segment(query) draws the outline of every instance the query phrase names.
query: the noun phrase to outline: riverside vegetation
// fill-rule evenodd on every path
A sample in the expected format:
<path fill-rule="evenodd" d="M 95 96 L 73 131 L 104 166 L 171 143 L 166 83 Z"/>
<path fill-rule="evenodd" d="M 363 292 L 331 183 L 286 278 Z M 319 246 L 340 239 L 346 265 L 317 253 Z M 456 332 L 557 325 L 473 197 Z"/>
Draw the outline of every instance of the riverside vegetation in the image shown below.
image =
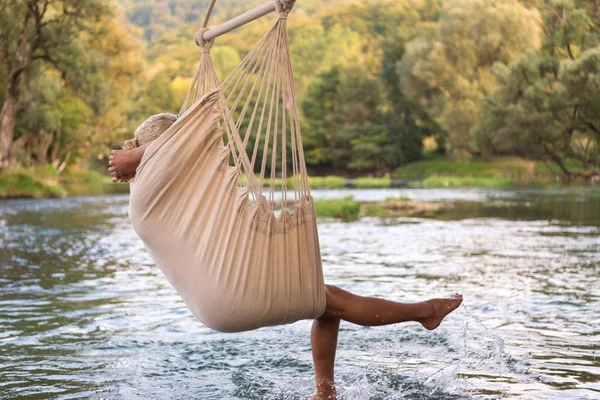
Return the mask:
<path fill-rule="evenodd" d="M 495 157 L 491 161 L 473 160 L 467 163 L 462 163 L 440 156 L 434 156 L 427 159 L 414 162 L 402 167 L 385 177 L 361 177 L 349 179 L 341 176 L 309 176 L 310 187 L 314 189 L 339 189 L 348 187 L 367 189 L 387 188 L 395 186 L 436 188 L 482 186 L 483 187 L 520 187 L 524 186 L 547 187 L 555 186 L 560 183 L 562 175 L 557 171 L 557 167 L 516 157 Z M 83 171 L 73 170 L 60 174 L 51 166 L 26 168 L 14 167 L 4 171 L 0 176 L 0 198 L 13 197 L 61 197 L 67 195 L 112 192 L 127 192 L 126 184 L 113 184 L 109 176 L 93 171 Z M 584 172 L 575 162 L 568 162 L 572 170 Z M 292 187 L 294 179 L 288 178 L 288 187 Z M 281 185 L 281 179 L 275 181 L 277 185 Z M 323 216 L 331 216 L 326 211 Z M 598 181 L 592 178 L 591 182 Z"/>
<path fill-rule="evenodd" d="M 375 0 L 366 2 L 305 0 L 298 3 L 289 24 L 292 56 L 307 165 L 313 178 L 312 188 L 347 186 L 349 176 L 354 187 L 384 187 L 398 183 L 428 187 L 533 185 L 597 182 L 600 159 L 600 5 L 594 0 Z M 27 0 L 0 6 L 0 197 L 59 196 L 76 192 L 73 183 L 87 182 L 91 188 L 108 182 L 102 175 L 109 149 L 119 147 L 139 123 L 153 113 L 179 110 L 200 54 L 192 41 L 209 0 L 156 2 L 147 0 Z M 218 75 L 223 80 L 273 22 L 268 16 L 218 39 L 211 52 Z M 220 0 L 212 22 L 213 26 L 256 4 L 249 0 Z"/>

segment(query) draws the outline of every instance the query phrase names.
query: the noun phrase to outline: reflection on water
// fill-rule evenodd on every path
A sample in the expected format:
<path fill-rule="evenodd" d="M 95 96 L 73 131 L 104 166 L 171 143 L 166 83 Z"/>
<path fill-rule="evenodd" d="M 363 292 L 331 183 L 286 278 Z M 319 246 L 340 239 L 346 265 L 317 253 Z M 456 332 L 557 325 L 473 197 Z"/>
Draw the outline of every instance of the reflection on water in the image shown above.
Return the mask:
<path fill-rule="evenodd" d="M 387 327 L 365 328 L 343 323 L 338 352 L 337 374 L 343 399 L 485 399 L 508 398 L 533 399 L 591 399 L 600 397 L 600 197 L 599 190 L 438 190 L 398 189 L 382 191 L 353 191 L 358 199 L 373 199 L 404 196 L 417 200 L 452 202 L 452 206 L 433 218 L 366 219 L 350 224 L 323 220 L 319 226 L 326 280 L 357 293 L 410 301 L 458 292 L 465 294 L 465 305 L 449 317 L 436 332 L 427 332 L 414 323 Z M 0 202 L 0 392 L 2 398 L 84 398 L 145 399 L 184 398 L 213 399 L 307 399 L 313 388 L 309 340 L 310 321 L 238 334 L 220 334 L 205 328 L 192 316 L 155 266 L 128 225 L 126 196 L 7 201 Z M 314 197 L 345 196 L 347 191 L 314 191 Z"/>

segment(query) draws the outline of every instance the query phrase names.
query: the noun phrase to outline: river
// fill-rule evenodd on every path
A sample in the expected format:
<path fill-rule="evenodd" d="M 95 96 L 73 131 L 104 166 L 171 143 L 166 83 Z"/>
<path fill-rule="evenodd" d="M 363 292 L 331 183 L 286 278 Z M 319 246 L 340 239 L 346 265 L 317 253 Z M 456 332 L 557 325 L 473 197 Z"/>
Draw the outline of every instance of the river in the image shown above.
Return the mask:
<path fill-rule="evenodd" d="M 405 301 L 462 293 L 466 301 L 432 333 L 413 323 L 371 328 L 342 323 L 336 368 L 340 399 L 600 399 L 600 189 L 555 189 L 464 189 L 314 190 L 314 198 L 342 197 L 350 194 L 363 201 L 403 196 L 418 201 L 445 201 L 453 206 L 430 215 L 388 219 L 365 218 L 353 223 L 322 219 L 319 225 L 325 280 L 356 293 Z M 40 200 L 10 200 L 0 202 L 0 398 L 117 399 L 307 399 L 314 392 L 309 340 L 310 321 L 238 334 L 223 334 L 211 331 L 194 318 L 149 257 L 127 221 L 127 195 Z"/>

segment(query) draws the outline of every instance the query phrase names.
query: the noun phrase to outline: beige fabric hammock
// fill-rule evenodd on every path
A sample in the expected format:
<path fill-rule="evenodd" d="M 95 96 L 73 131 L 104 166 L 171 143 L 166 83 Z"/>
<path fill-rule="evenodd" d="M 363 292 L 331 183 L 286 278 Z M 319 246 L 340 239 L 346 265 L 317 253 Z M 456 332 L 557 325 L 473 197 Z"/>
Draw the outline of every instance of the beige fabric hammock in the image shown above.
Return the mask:
<path fill-rule="evenodd" d="M 202 56 L 180 118 L 160 137 L 147 148 L 131 187 L 129 214 L 131 222 L 153 259 L 172 284 L 194 315 L 209 328 L 224 332 L 236 332 L 320 317 L 325 310 L 325 292 L 313 200 L 310 194 L 302 146 L 291 65 L 286 20 L 293 3 L 276 0 L 278 20 L 222 85 L 218 83 L 210 57 L 212 42 L 204 43 L 199 32 Z M 293 200 L 287 191 L 288 165 L 292 167 Z M 282 182 L 280 199 L 275 197 L 276 179 L 280 174 Z M 268 198 L 263 193 L 263 186 L 269 184 Z"/>

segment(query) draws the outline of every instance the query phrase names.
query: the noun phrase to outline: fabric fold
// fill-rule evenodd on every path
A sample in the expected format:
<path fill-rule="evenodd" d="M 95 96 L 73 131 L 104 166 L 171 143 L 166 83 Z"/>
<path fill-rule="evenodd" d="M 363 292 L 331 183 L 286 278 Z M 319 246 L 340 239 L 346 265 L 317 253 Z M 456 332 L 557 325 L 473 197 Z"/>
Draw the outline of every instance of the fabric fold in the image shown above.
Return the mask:
<path fill-rule="evenodd" d="M 278 218 L 264 204 L 264 198 L 259 198 L 257 203 L 250 204 L 247 188 L 238 186 L 239 172 L 228 165 L 221 147 L 223 131 L 218 124 L 222 112 L 217 105 L 220 95 L 218 88 L 197 100 L 175 124 L 148 147 L 131 186 L 129 215 L 132 225 L 157 265 L 169 280 L 193 314 L 208 327 L 223 332 L 237 332 L 321 317 L 325 309 L 325 292 L 313 200 L 309 195 L 303 196 L 292 213 L 285 211 Z"/>

